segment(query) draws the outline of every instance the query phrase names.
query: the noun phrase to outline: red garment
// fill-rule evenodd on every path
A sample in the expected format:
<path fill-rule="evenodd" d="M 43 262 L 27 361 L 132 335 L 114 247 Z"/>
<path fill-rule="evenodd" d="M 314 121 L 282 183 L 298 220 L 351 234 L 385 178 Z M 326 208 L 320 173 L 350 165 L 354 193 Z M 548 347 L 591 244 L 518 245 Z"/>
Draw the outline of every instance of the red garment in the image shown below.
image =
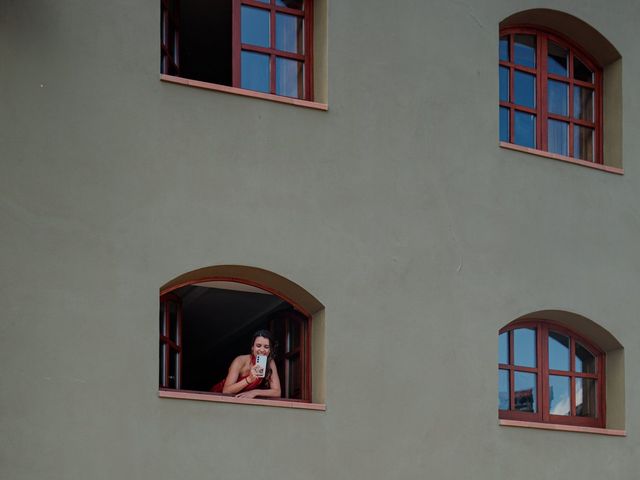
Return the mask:
<path fill-rule="evenodd" d="M 264 379 L 262 378 L 257 378 L 255 381 L 249 384 L 245 381 L 246 386 L 243 387 L 238 393 L 253 390 L 259 387 Z M 218 393 L 223 393 L 223 389 L 225 384 L 226 379 L 223 380 L 214 385 L 210 390 L 211 392 Z M 251 365 L 255 365 L 256 358 L 252 354 L 251 359 Z M 239 377 L 238 381 L 241 381 L 247 378 L 250 375 L 246 375 L 242 377 Z"/>
<path fill-rule="evenodd" d="M 263 378 L 257 378 L 253 383 L 247 384 L 240 392 L 253 390 L 259 387 L 262 382 Z M 211 392 L 218 393 L 223 393 L 223 389 L 225 384 L 226 379 L 219 382 L 210 389 Z M 238 378 L 238 382 L 245 379 L 250 375 Z M 245 383 L 246 384 L 246 380 Z"/>

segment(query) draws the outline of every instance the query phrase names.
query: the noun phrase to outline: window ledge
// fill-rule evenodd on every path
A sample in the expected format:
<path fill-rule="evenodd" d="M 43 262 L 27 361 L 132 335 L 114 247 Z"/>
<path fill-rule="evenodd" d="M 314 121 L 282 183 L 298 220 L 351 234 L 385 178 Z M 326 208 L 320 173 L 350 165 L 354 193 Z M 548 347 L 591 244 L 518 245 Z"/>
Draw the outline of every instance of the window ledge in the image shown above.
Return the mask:
<path fill-rule="evenodd" d="M 509 143 L 507 142 L 499 142 L 500 147 L 508 149 L 531 154 L 543 157 L 562 161 L 606 172 L 620 175 L 624 175 L 624 170 L 621 168 L 604 165 L 573 158 L 566 156 L 543 151 Z"/>
<path fill-rule="evenodd" d="M 255 98 L 302 107 L 324 111 L 328 111 L 328 105 L 323 103 L 315 102 L 288 97 L 281 96 L 248 90 L 240 88 L 194 80 L 165 74 L 160 74 L 160 80 L 166 82 L 184 85 L 192 87 L 238 95 Z"/>
<path fill-rule="evenodd" d="M 550 430 L 595 434 L 625 437 L 627 436 L 626 430 L 609 429 L 559 424 L 555 424 L 534 422 L 514 420 L 500 419 L 498 424 L 501 426 L 517 427 Z"/>
<path fill-rule="evenodd" d="M 326 404 L 311 403 L 282 399 L 241 398 L 219 394 L 176 390 L 161 390 L 157 393 L 160 398 L 168 398 L 194 400 L 224 403 L 251 405 L 257 405 L 286 408 L 301 409 L 321 411 L 326 411 Z"/>

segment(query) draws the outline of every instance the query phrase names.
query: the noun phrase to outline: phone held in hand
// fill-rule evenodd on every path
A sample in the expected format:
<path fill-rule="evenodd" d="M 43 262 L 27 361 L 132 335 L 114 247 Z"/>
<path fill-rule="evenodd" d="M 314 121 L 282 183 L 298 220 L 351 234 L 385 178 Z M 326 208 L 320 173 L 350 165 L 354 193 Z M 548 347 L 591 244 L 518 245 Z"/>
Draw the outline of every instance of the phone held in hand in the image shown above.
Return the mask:
<path fill-rule="evenodd" d="M 260 378 L 264 378 L 266 373 L 267 362 L 267 358 L 269 358 L 265 355 L 257 355 L 256 357 L 257 375 Z"/>

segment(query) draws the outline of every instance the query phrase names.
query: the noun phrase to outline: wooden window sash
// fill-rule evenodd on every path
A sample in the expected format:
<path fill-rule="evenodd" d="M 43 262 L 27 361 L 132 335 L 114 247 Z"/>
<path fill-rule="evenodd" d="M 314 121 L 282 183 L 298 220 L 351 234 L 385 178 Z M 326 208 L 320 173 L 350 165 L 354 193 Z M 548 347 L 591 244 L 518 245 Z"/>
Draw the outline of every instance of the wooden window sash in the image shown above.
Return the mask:
<path fill-rule="evenodd" d="M 161 295 L 160 301 L 162 305 L 164 316 L 162 329 L 165 333 L 160 332 L 159 341 L 164 350 L 164 373 L 161 384 L 161 388 L 175 388 L 169 387 L 170 369 L 170 356 L 174 353 L 176 354 L 175 389 L 179 390 L 181 386 L 182 372 L 182 327 L 183 319 L 182 308 L 180 298 L 172 294 Z M 174 304 L 176 309 L 175 311 L 176 317 L 176 339 L 172 341 L 170 330 L 171 324 L 170 320 L 171 312 L 170 304 Z"/>
<path fill-rule="evenodd" d="M 606 426 L 606 405 L 605 401 L 606 381 L 604 368 L 605 364 L 605 354 L 588 340 L 564 326 L 554 322 L 534 320 L 513 322 L 499 331 L 500 334 L 507 332 L 509 343 L 509 364 L 499 364 L 498 369 L 509 371 L 509 401 L 510 411 L 499 410 L 499 418 L 504 419 L 529 421 L 601 428 Z M 517 371 L 537 374 L 537 395 L 536 402 L 538 406 L 538 412 L 523 412 L 515 410 L 515 391 L 514 378 Z M 514 364 L 514 338 L 513 331 L 519 328 L 536 328 L 536 367 L 522 367 Z M 558 375 L 570 378 L 570 416 L 550 414 L 549 388 L 549 375 Z M 548 344 L 550 331 L 556 332 L 569 337 L 570 343 L 569 347 L 570 363 L 568 371 L 549 369 L 548 358 Z M 596 417 L 577 417 L 576 412 L 577 407 L 575 392 L 575 386 L 577 378 L 591 379 L 596 382 Z M 596 373 L 575 372 L 575 346 L 577 341 L 594 356 Z"/>
<path fill-rule="evenodd" d="M 576 125 L 593 129 L 593 163 L 604 164 L 602 134 L 602 70 L 590 55 L 580 49 L 560 34 L 545 29 L 523 26 L 504 29 L 500 32 L 500 38 L 505 37 L 509 38 L 509 61 L 499 60 L 499 65 L 509 69 L 509 101 L 500 101 L 498 105 L 509 109 L 509 143 L 515 145 L 515 112 L 519 111 L 536 115 L 535 149 L 548 152 L 548 118 L 559 120 L 568 124 L 567 157 L 583 160 L 575 155 L 574 146 L 574 130 Z M 534 109 L 518 105 L 513 102 L 515 70 L 536 75 L 536 105 Z M 536 35 L 536 67 L 534 68 L 514 64 L 515 34 Z M 548 111 L 548 79 L 560 81 L 568 85 L 568 116 L 559 116 Z M 573 118 L 573 99 L 575 86 L 592 89 L 594 101 L 593 108 L 594 122 Z M 567 77 L 548 73 L 548 48 L 549 40 L 568 50 Z M 577 58 L 593 72 L 594 79 L 593 83 L 573 79 L 574 58 Z"/>
<path fill-rule="evenodd" d="M 241 51 L 251 51 L 269 55 L 269 93 L 276 96 L 276 58 L 285 58 L 302 62 L 304 71 L 303 86 L 303 95 L 299 99 L 313 101 L 313 0 L 304 0 L 303 10 L 300 10 L 277 6 L 274 0 L 270 0 L 269 4 L 251 0 L 233 0 L 232 13 L 232 87 L 241 88 Z M 244 5 L 269 11 L 270 17 L 270 47 L 265 47 L 245 44 L 241 42 L 241 6 Z M 299 54 L 275 49 L 276 36 L 276 13 L 283 13 L 303 18 L 304 30 L 304 54 Z"/>
<path fill-rule="evenodd" d="M 161 59 L 162 73 L 167 74 L 173 74 L 179 77 L 180 73 L 179 51 L 180 45 L 179 10 L 179 0 L 173 0 L 174 10 L 172 11 L 170 7 L 171 0 L 161 0 Z"/>

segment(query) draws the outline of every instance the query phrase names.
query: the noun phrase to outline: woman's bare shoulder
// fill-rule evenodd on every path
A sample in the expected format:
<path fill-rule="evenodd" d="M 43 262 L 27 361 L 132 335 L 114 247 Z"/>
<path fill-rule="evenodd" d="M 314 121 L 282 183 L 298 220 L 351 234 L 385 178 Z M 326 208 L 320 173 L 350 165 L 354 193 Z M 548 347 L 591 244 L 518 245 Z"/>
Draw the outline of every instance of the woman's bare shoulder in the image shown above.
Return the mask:
<path fill-rule="evenodd" d="M 251 355 L 249 354 L 245 354 L 247 355 L 240 355 L 235 358 L 233 362 L 234 363 L 242 365 L 248 363 L 250 363 L 251 359 Z"/>

